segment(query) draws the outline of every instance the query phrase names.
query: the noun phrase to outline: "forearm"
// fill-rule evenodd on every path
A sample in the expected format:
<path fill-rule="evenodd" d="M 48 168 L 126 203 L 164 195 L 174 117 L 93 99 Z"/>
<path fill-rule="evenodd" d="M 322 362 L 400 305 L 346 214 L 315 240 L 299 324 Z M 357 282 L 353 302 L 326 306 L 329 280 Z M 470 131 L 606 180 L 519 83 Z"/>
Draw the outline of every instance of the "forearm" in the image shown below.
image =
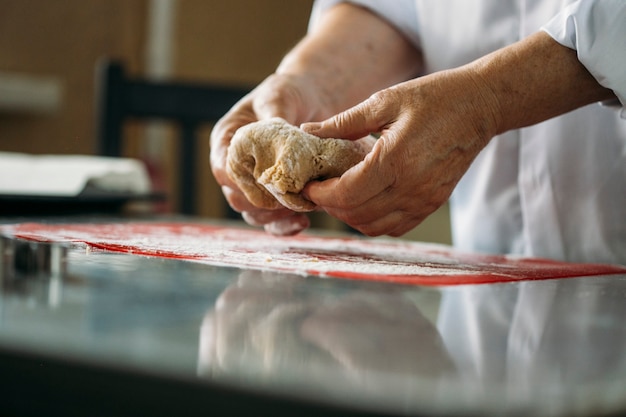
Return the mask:
<path fill-rule="evenodd" d="M 477 75 L 478 82 L 483 84 L 493 116 L 495 134 L 531 125 L 568 112 L 584 105 L 616 97 L 612 91 L 601 86 L 578 60 L 575 51 L 559 44 L 544 32 L 540 32 L 520 42 L 491 54 L 467 66 L 466 69 Z"/>
<path fill-rule="evenodd" d="M 389 23 L 363 8 L 346 3 L 335 6 L 326 12 L 317 26 L 283 59 L 276 72 L 304 78 L 315 85 L 324 106 L 323 112 L 315 116 L 320 119 L 331 116 L 365 99 L 376 91 L 413 77 L 421 71 L 421 55 L 409 41 Z"/>

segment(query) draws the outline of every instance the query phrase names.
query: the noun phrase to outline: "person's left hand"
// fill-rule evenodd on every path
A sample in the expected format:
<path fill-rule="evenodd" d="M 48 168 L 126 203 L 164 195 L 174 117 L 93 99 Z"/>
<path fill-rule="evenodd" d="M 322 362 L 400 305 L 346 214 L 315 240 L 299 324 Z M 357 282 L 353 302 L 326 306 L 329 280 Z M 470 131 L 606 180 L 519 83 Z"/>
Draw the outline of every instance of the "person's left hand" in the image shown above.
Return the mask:
<path fill-rule="evenodd" d="M 385 234 L 399 236 L 414 228 L 448 199 L 457 183 L 480 151 L 496 133 L 498 102 L 481 78 L 468 69 L 456 69 L 418 78 L 381 91 L 360 104 L 321 123 L 306 123 L 301 126 L 304 130 L 317 136 L 356 139 L 373 132 L 382 134 L 373 149 L 364 160 L 346 172 L 343 176 L 320 182 L 313 181 L 304 188 L 304 195 L 325 211 L 363 233 L 372 236 Z"/>

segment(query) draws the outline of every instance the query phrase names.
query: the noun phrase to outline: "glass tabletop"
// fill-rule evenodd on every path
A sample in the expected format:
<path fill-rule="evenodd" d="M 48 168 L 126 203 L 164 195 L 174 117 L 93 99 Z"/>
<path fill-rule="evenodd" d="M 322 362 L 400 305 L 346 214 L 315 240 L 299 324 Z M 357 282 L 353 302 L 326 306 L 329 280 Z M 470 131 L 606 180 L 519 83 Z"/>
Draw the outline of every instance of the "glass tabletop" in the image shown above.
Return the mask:
<path fill-rule="evenodd" d="M 347 280 L 208 265 L 195 262 L 106 252 L 80 247 L 3 241 L 0 296 L 0 353 L 25 352 L 37 358 L 49 357 L 140 373 L 158 378 L 192 382 L 199 390 L 220 387 L 312 404 L 322 404 L 344 411 L 396 415 L 606 415 L 626 411 L 626 275 L 617 275 L 478 285 L 421 286 Z"/>

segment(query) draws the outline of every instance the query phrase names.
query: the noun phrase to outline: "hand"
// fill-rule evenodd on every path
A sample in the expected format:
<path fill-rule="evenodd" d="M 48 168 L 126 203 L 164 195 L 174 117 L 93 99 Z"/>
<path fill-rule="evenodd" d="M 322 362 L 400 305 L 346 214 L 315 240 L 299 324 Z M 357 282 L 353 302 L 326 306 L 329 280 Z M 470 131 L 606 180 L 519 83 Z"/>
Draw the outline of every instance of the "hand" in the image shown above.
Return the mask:
<path fill-rule="evenodd" d="M 330 354 L 342 367 L 362 381 L 375 370 L 396 375 L 427 376 L 437 376 L 454 370 L 454 365 L 445 348 L 444 342 L 437 329 L 407 297 L 397 292 L 372 292 L 356 290 L 333 302 L 322 303 L 303 319 L 301 333 L 304 340 Z"/>
<path fill-rule="evenodd" d="M 307 351 L 300 340 L 298 326 L 301 318 L 312 307 L 302 295 L 303 291 L 293 291 L 303 285 L 304 276 L 263 271 L 243 270 L 235 281 L 221 293 L 215 303 L 215 308 L 210 310 L 203 319 L 200 331 L 200 341 L 198 367 L 199 373 L 209 375 L 218 372 L 240 372 L 243 365 L 245 373 L 281 373 L 280 365 L 288 358 L 298 358 L 290 365 L 294 366 L 309 362 L 297 357 Z"/>
<path fill-rule="evenodd" d="M 324 137 L 358 138 L 373 131 L 382 134 L 376 146 L 364 161 L 345 173 L 341 178 L 308 185 L 303 192 L 309 199 L 332 215 L 368 235 L 388 234 L 396 237 L 407 232 L 447 200 L 453 189 L 476 156 L 492 137 L 505 131 L 535 124 L 587 104 L 616 97 L 613 92 L 599 84 L 578 60 L 576 52 L 554 41 L 547 33 L 541 31 L 507 47 L 498 50 L 460 68 L 415 79 L 381 91 L 359 105 L 320 124 L 306 124 L 301 127 L 310 133 Z"/>
<path fill-rule="evenodd" d="M 244 220 L 248 223 L 255 226 L 264 226 L 269 233 L 280 235 L 289 235 L 298 233 L 309 226 L 309 219 L 304 214 L 285 209 L 271 210 L 261 209 L 252 205 L 231 179 L 227 176 L 226 166 L 228 147 L 235 132 L 239 127 L 259 120 L 278 116 L 296 125 L 309 120 L 313 120 L 316 114 L 315 110 L 322 107 L 317 101 L 316 89 L 303 78 L 285 74 L 274 74 L 268 78 L 232 108 L 215 126 L 211 134 L 211 163 L 212 171 L 217 182 L 221 185 L 225 198 L 234 210 L 241 213 Z"/>
<path fill-rule="evenodd" d="M 476 156 L 495 132 L 497 107 L 482 79 L 465 68 L 433 74 L 405 82 L 379 92 L 360 104 L 321 123 L 306 123 L 301 126 L 304 130 L 317 136 L 356 139 L 372 132 L 378 132 L 382 135 L 366 158 L 339 178 L 310 183 L 305 187 L 304 195 L 328 213 L 367 235 L 375 236 L 385 234 L 399 236 L 414 228 L 448 199 L 455 186 Z"/>
<path fill-rule="evenodd" d="M 201 374 L 238 371 L 245 365 L 245 372 L 257 372 L 261 375 L 281 375 L 285 369 L 303 375 L 323 375 L 330 370 L 338 377 L 345 376 L 370 388 L 385 389 L 378 378 L 379 372 L 405 376 L 435 376 L 455 370 L 438 330 L 405 295 L 392 289 L 388 291 L 351 290 L 335 294 L 309 290 L 306 278 L 298 275 L 247 270 L 242 272 L 236 281 L 221 293 L 213 309 L 206 314 L 201 325 L 198 368 Z"/>

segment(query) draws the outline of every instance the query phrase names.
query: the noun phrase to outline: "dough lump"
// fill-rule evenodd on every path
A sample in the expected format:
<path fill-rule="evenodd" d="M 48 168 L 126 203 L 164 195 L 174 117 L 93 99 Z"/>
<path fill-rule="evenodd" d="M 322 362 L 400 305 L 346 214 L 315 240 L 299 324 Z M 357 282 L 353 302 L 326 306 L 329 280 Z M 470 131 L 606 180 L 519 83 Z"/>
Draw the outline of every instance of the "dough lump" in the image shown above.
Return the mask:
<path fill-rule="evenodd" d="M 233 137 L 228 150 L 227 171 L 229 176 L 237 185 L 251 203 L 259 208 L 274 209 L 283 206 L 295 211 L 304 212 L 315 210 L 316 205 L 302 197 L 300 193 L 308 182 L 315 179 L 324 179 L 341 176 L 347 170 L 362 160 L 371 149 L 376 139 L 366 138 L 355 141 L 340 139 L 323 139 L 307 133 L 278 117 L 245 125 L 238 129 Z"/>

